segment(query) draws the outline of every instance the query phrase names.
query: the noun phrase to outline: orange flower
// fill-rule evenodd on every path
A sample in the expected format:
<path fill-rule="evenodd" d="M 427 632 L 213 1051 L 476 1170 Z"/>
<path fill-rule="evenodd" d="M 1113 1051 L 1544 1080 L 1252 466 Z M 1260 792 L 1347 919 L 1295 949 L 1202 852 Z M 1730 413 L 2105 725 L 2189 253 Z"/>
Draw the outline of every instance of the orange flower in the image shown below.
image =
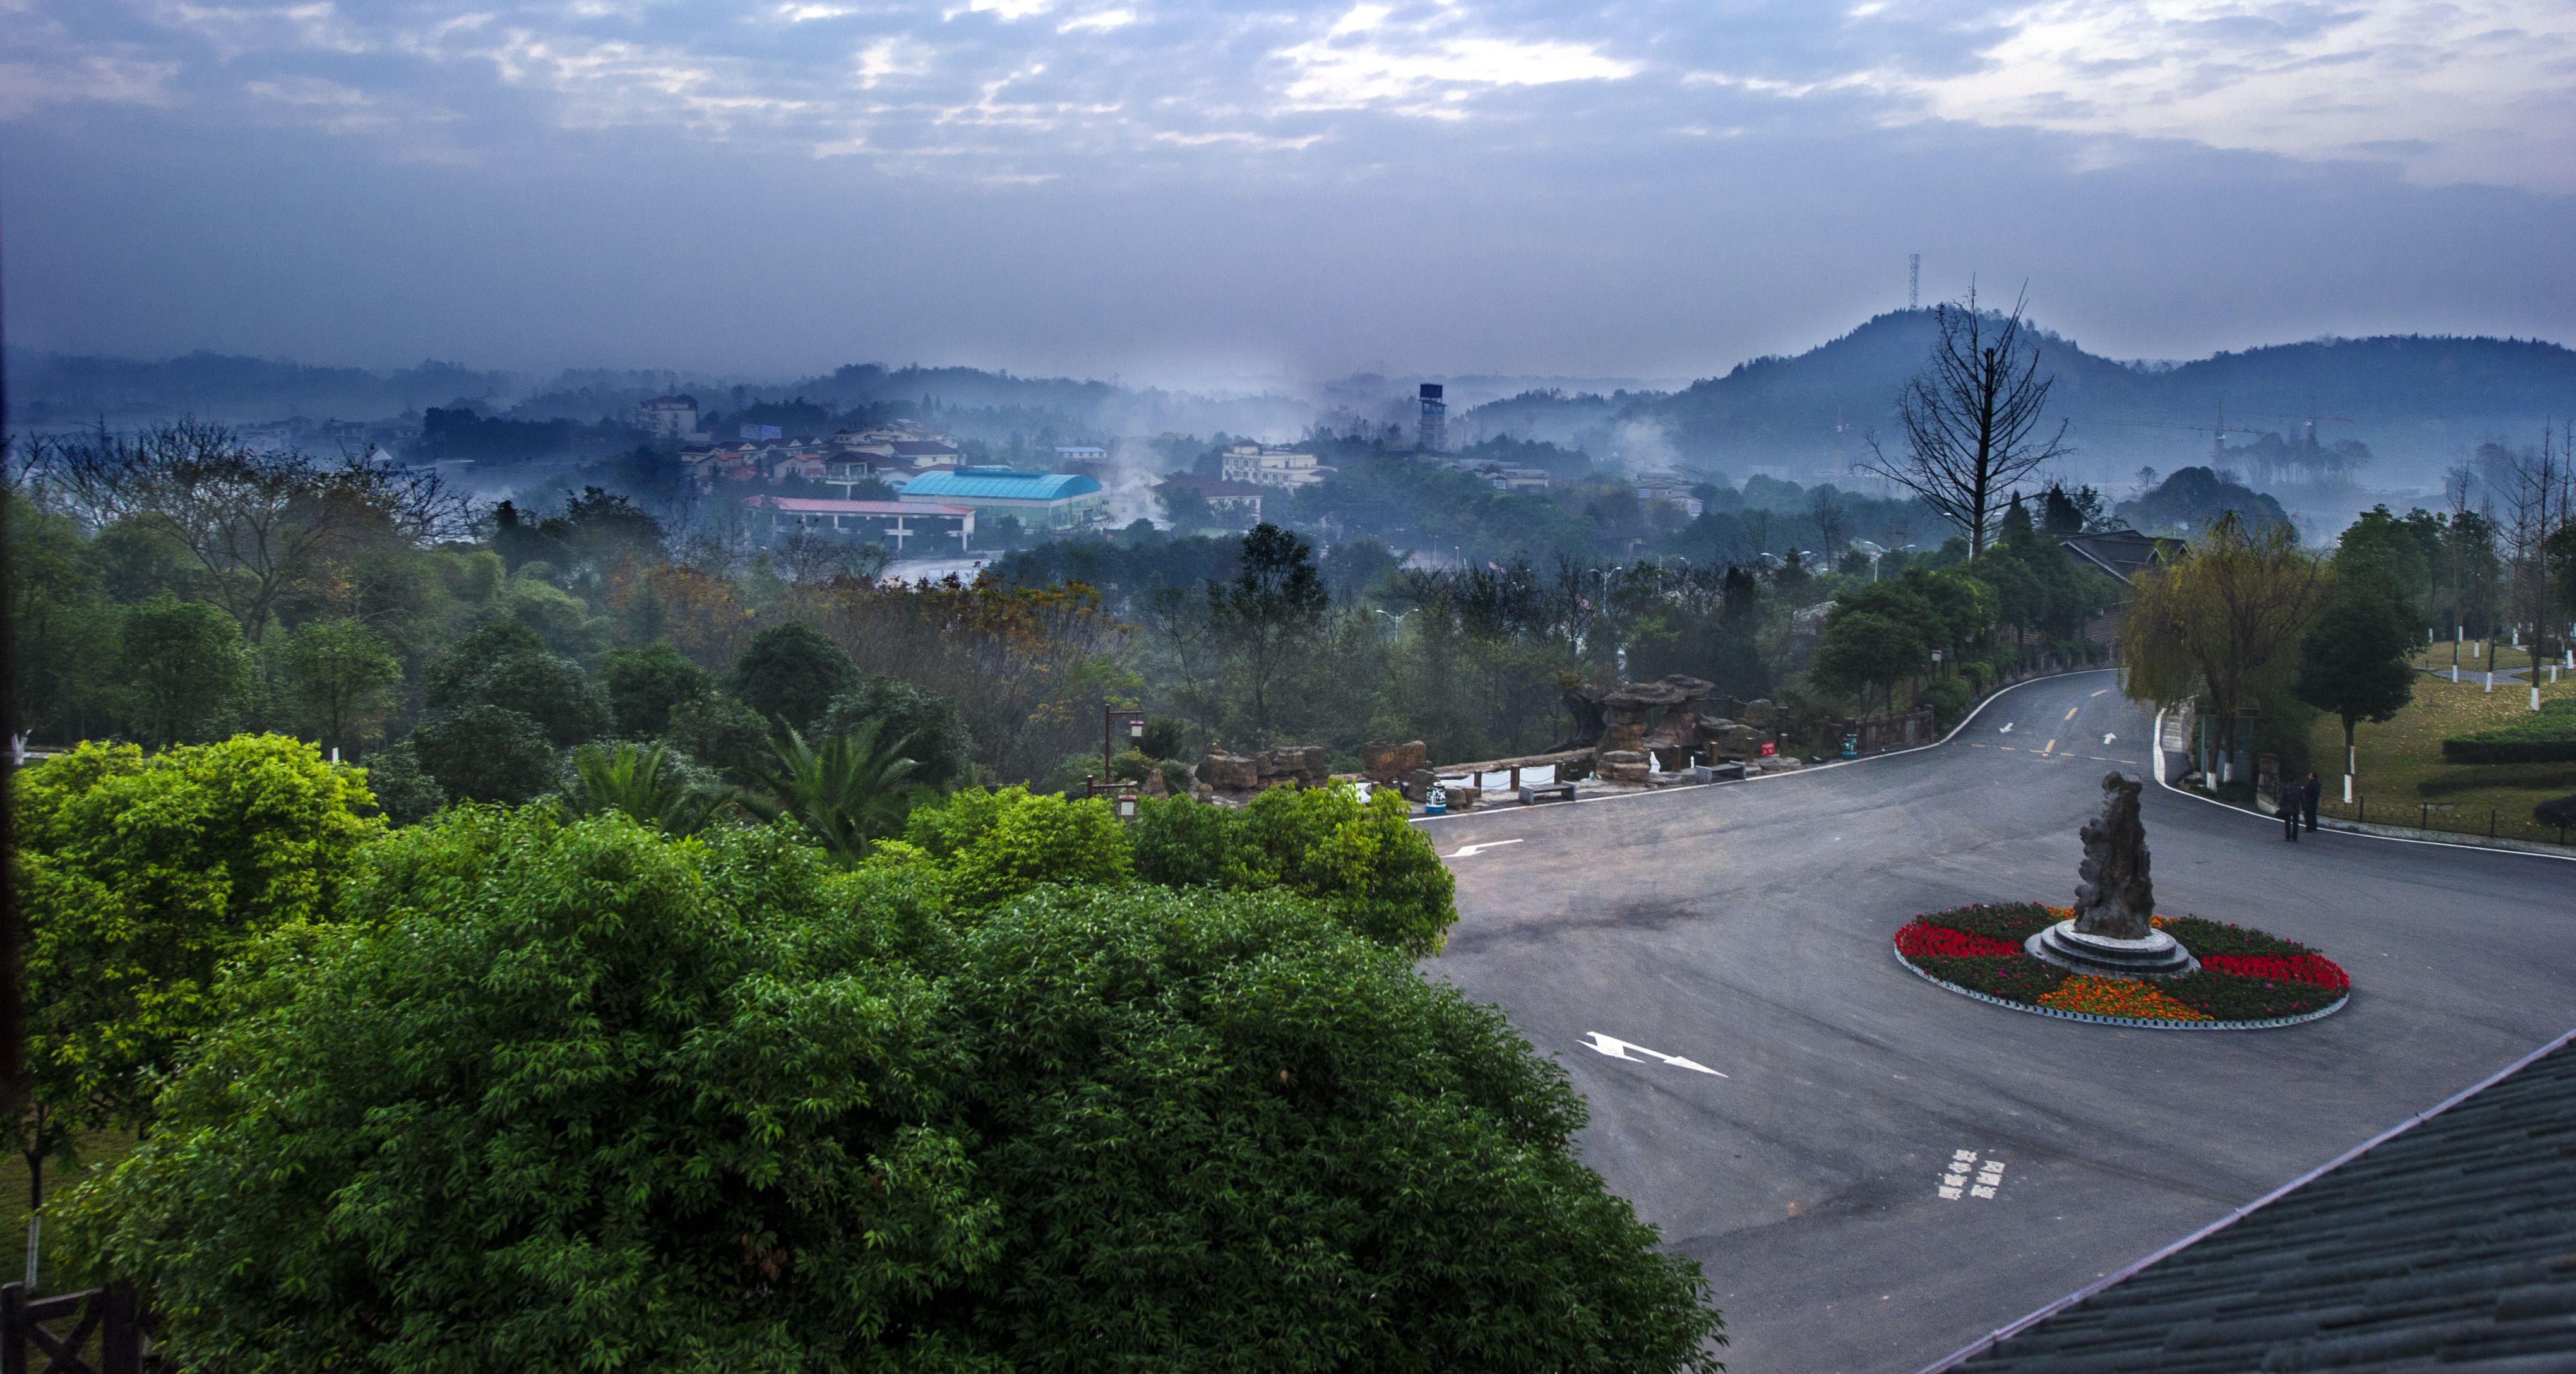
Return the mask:
<path fill-rule="evenodd" d="M 2060 987 L 2038 999 L 2037 1005 L 2059 1010 L 2119 1018 L 2191 1021 L 2210 1020 L 2209 1016 L 2170 998 L 2145 980 L 2097 978 L 2079 975 L 2068 978 Z"/>

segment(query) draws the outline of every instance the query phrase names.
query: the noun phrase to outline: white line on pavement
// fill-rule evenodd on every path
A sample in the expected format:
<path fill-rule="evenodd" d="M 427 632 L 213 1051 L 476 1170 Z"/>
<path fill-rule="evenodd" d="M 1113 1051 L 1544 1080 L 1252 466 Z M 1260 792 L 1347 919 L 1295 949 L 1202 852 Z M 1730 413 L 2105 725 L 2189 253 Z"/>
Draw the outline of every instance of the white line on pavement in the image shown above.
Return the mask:
<path fill-rule="evenodd" d="M 1522 843 L 1521 839 L 1516 838 L 1466 845 L 1448 857 L 1455 858 L 1470 857 L 1485 850 L 1511 844 Z"/>

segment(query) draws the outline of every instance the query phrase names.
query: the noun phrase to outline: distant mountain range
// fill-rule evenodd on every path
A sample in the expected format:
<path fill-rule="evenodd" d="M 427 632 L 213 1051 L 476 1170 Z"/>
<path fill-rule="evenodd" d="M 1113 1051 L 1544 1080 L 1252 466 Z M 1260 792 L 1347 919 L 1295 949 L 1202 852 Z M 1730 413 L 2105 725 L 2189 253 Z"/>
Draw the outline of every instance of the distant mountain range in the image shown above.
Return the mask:
<path fill-rule="evenodd" d="M 548 382 L 433 360 L 391 373 L 200 353 L 157 361 L 41 354 L 12 347 L 5 359 L 13 426 L 49 426 L 191 414 L 233 422 L 302 416 L 368 420 L 458 402 L 512 418 L 598 420 L 663 391 L 692 391 L 710 412 L 797 397 L 843 409 L 894 401 L 938 406 L 962 431 L 1055 430 L 1063 439 L 1215 430 L 1288 440 L 1314 425 L 1410 438 L 1415 379 L 1368 375 L 1260 396 L 1206 397 L 1085 380 L 1022 377 L 970 368 L 858 364 L 784 384 L 664 372 L 570 371 Z M 2212 460 L 2222 413 L 2229 447 L 2251 447 L 2268 431 L 2299 445 L 2313 416 L 2319 445 L 2359 442 L 2372 456 L 2350 475 L 2365 486 L 2426 485 L 2483 439 L 2534 443 L 2545 420 L 2576 415 L 2576 350 L 2538 340 L 2397 336 L 2267 346 L 2169 366 L 2121 364 L 2039 329 L 2045 369 L 2058 379 L 2052 407 L 2081 451 L 2071 470 L 2105 481 Z M 1796 357 L 1761 357 L 1677 390 L 1580 391 L 1543 383 L 1497 400 L 1512 378 L 1451 378 L 1450 438 L 1461 444 L 1504 433 L 1582 445 L 1599 458 L 1641 468 L 1679 464 L 1744 476 L 1769 469 L 1807 482 L 1867 457 L 1866 435 L 1891 431 L 1894 396 L 1923 363 L 1936 333 L 1931 310 L 1889 312 Z"/>
<path fill-rule="evenodd" d="M 2542 423 L 2576 415 L 2576 350 L 2544 341 L 2424 336 L 2330 339 L 2232 352 L 2173 366 L 2120 364 L 2042 330 L 2043 370 L 2056 378 L 2051 417 L 2067 419 L 2078 471 L 2125 478 L 2139 466 L 2173 467 L 2211 461 L 2222 414 L 2230 447 L 2254 446 L 2266 431 L 2300 443 L 2312 417 L 2321 446 L 2358 440 L 2373 456 L 2355 477 L 2365 485 L 2438 481 L 2438 471 L 2487 438 L 2536 444 Z M 1743 477 L 1747 470 L 1781 468 L 1806 480 L 1832 469 L 1838 438 L 1845 463 L 1866 459 L 1869 430 L 1892 444 L 1894 399 L 1922 366 L 1937 333 L 1931 310 L 1882 314 L 1840 338 L 1793 357 L 1760 357 L 1674 393 L 1610 399 L 1593 396 L 1528 396 L 1477 407 L 1463 419 L 1468 432 L 1594 442 L 1645 459 L 1660 443 L 1677 460 Z"/>

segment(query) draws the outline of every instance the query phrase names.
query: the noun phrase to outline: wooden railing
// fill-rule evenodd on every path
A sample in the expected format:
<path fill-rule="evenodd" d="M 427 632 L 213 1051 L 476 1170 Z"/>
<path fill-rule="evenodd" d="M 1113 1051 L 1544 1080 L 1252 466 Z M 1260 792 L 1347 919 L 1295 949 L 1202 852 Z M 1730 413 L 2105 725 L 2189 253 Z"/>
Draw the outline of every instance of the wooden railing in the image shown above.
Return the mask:
<path fill-rule="evenodd" d="M 95 1289 L 38 1298 L 30 1297 L 23 1282 L 0 1286 L 0 1374 L 145 1374 L 148 1342 L 147 1325 L 131 1287 Z M 94 1365 L 87 1357 L 94 1337 L 96 1344 Z M 32 1362 L 39 1354 L 47 1361 L 40 1367 Z"/>

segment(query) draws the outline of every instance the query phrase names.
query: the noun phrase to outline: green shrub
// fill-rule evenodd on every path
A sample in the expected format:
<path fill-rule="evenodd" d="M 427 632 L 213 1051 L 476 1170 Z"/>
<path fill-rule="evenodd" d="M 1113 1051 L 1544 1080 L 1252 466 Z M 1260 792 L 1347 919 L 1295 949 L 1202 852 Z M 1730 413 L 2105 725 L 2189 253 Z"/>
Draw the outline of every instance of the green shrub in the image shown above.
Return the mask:
<path fill-rule="evenodd" d="M 1922 919 L 1932 925 L 2019 944 L 2040 931 L 2066 918 L 2040 904 L 2024 903 L 1982 904 L 1950 909 L 1926 915 Z"/>
<path fill-rule="evenodd" d="M 2012 1002 L 2033 1003 L 2057 989 L 2070 975 L 2067 970 L 2021 955 L 1972 957 L 1913 956 L 1907 961 L 1934 977 L 1957 986 Z"/>
<path fill-rule="evenodd" d="M 2313 948 L 2260 931 L 2192 916 L 2163 918 L 2160 927 L 2196 956 L 2297 956 L 2317 953 Z"/>
<path fill-rule="evenodd" d="M 163 1095 L 164 1128 L 58 1205 L 60 1250 L 84 1276 L 130 1280 L 153 1292 L 166 1356 L 186 1368 L 917 1370 L 1272 1368 L 1714 1370 L 1707 1283 L 1575 1157 L 1585 1109 L 1560 1066 L 1531 1050 L 1503 1019 L 1285 894 L 1051 887 L 952 927 L 887 869 L 840 875 L 774 829 L 731 829 L 673 842 L 616 814 L 565 825 L 550 808 L 454 810 L 372 847 L 340 928 L 294 927 L 229 988 L 232 1013 Z M 961 853 L 1060 799 L 1020 796 L 987 808 Z"/>
<path fill-rule="evenodd" d="M 915 809 L 906 820 L 904 838 L 939 865 L 951 895 L 967 910 L 988 909 L 1043 884 L 1099 884 L 1125 881 L 1131 869 L 1131 842 L 1105 800 L 1072 800 L 1015 786 L 997 791 L 963 789 L 940 804 Z"/>
<path fill-rule="evenodd" d="M 1921 703 L 1933 707 L 1936 729 L 1945 731 L 1955 725 L 1974 699 L 1973 691 L 1967 682 L 1952 678 L 1938 680 L 1927 685 L 1920 696 Z"/>
<path fill-rule="evenodd" d="M 2345 990 L 2286 978 L 2274 980 L 2199 971 L 2181 977 L 2155 983 L 2155 988 L 2170 998 L 2219 1020 L 2261 1020 L 2300 1015 L 2331 1005 L 2348 995 Z"/>
<path fill-rule="evenodd" d="M 2576 761 L 2576 715 L 2544 711 L 2541 715 L 2511 726 L 2443 740 L 2442 751 L 2446 762 L 2469 764 L 2492 764 Z"/>

